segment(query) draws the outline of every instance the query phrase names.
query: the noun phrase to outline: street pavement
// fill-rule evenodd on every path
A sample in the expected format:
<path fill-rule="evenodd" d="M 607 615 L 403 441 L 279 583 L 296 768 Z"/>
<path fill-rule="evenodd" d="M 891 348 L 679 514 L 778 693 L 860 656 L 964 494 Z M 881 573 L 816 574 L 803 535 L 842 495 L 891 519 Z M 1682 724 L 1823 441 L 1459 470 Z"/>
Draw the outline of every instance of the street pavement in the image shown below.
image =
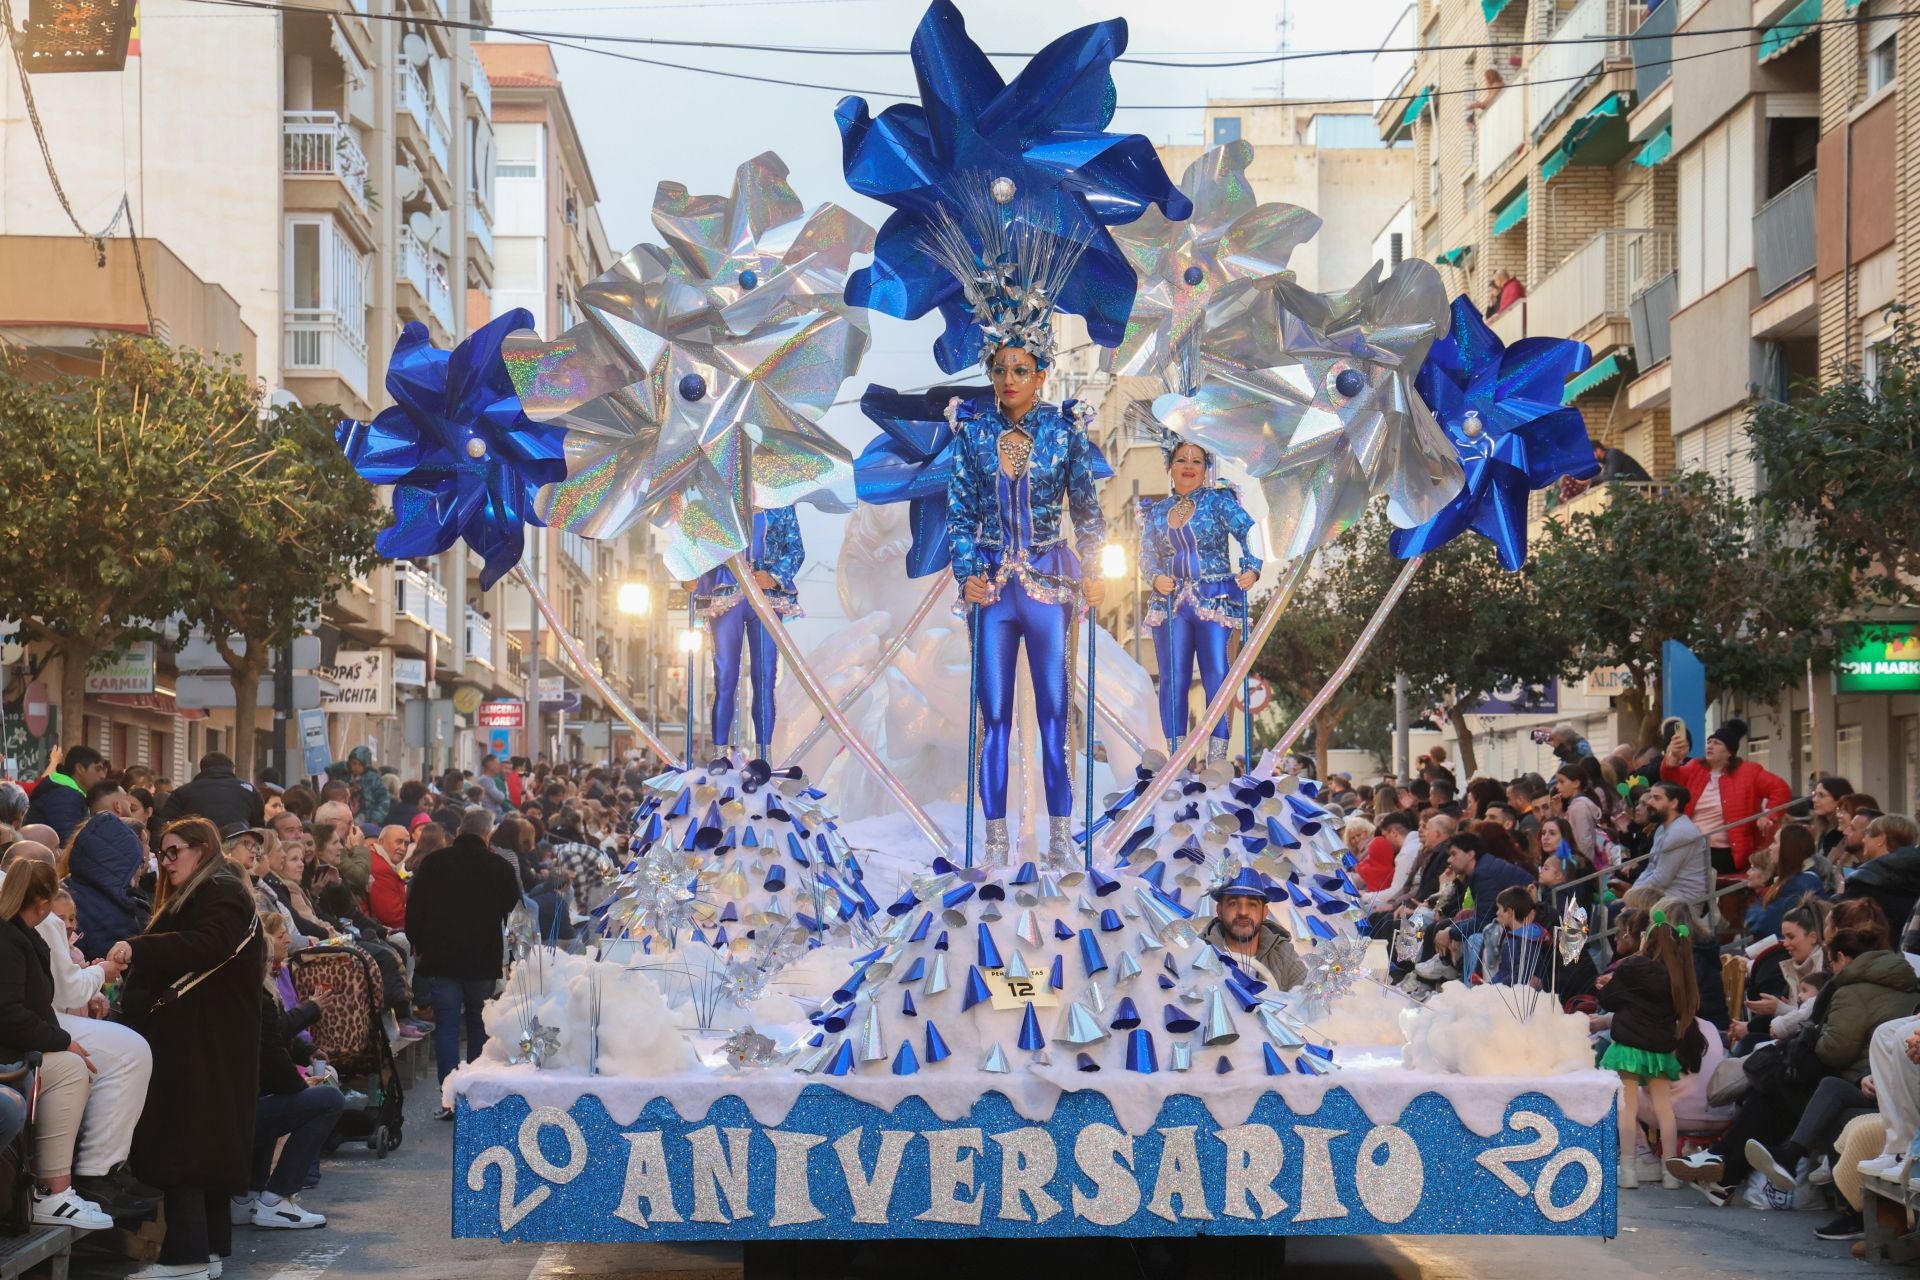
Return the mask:
<path fill-rule="evenodd" d="M 429 1280 L 739 1280 L 745 1267 L 739 1246 L 648 1246 L 514 1245 L 448 1238 L 452 1125 L 435 1121 L 431 1085 L 410 1091 L 404 1145 L 382 1161 L 354 1147 L 324 1161 L 324 1180 L 301 1201 L 330 1218 L 327 1228 L 294 1232 L 235 1227 L 235 1254 L 226 1267 L 227 1280 L 361 1280 L 399 1275 Z M 1811 1233 L 1825 1213 L 1763 1213 L 1736 1207 L 1714 1209 L 1691 1190 L 1665 1191 L 1655 1188 L 1622 1193 L 1621 1235 L 1612 1241 L 1487 1237 L 1362 1237 L 1291 1240 L 1286 1254 L 1287 1274 L 1347 1280 L 1421 1277 L 1425 1280 L 1537 1280 L 1544 1275 L 1594 1280 L 1706 1280 L 1767 1275 L 1801 1280 L 1895 1272 L 1852 1260 L 1847 1245 L 1817 1241 Z M 1018 1280 L 1056 1280 L 1073 1275 L 1135 1280 L 1154 1269 L 1122 1243 L 1074 1242 L 1063 1247 L 915 1245 L 858 1253 L 847 1259 L 848 1275 L 924 1280 L 933 1274 L 982 1275 L 1004 1262 Z M 119 1280 L 134 1264 L 93 1254 L 74 1257 L 74 1280 Z"/>

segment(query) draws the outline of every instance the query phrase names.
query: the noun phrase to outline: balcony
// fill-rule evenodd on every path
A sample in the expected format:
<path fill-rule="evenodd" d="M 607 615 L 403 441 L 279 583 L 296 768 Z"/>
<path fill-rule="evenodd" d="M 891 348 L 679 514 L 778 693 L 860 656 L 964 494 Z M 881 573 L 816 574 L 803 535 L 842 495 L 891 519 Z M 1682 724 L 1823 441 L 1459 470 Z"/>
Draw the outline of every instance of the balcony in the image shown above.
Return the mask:
<path fill-rule="evenodd" d="M 1643 6 L 1630 0 L 1582 0 L 1555 29 L 1551 38 L 1558 43 L 1541 46 L 1527 67 L 1528 93 L 1527 122 L 1531 138 L 1536 142 L 1568 111 L 1603 70 L 1606 63 L 1627 57 L 1627 41 L 1596 38 L 1628 35 Z"/>
<path fill-rule="evenodd" d="M 397 566 L 394 577 L 395 589 L 395 621 L 411 621 L 426 628 L 444 640 L 451 641 L 448 631 L 448 599 L 446 587 L 425 571 L 412 564 Z"/>
<path fill-rule="evenodd" d="M 492 621 L 470 606 L 465 613 L 465 654 L 468 661 L 493 669 L 494 665 L 494 633 Z"/>
<path fill-rule="evenodd" d="M 1677 307 L 1677 273 L 1669 273 L 1634 295 L 1629 305 L 1629 317 L 1637 369 L 1643 373 L 1671 358 L 1671 319 Z"/>
<path fill-rule="evenodd" d="M 594 559 L 592 546 L 584 536 L 569 530 L 563 530 L 561 536 L 562 548 L 566 557 L 586 580 L 592 581 L 595 577 Z"/>
<path fill-rule="evenodd" d="M 1629 332 L 1609 336 L 1599 331 L 1612 324 L 1627 325 L 1630 299 L 1674 270 L 1674 234 L 1668 230 L 1613 228 L 1601 231 L 1550 273 L 1529 294 L 1526 326 L 1531 333 L 1587 340 L 1598 350 L 1629 341 Z"/>
<path fill-rule="evenodd" d="M 426 309 L 450 337 L 455 332 L 450 288 L 445 270 L 417 239 L 409 228 L 403 226 L 398 229 L 397 240 L 401 280 L 418 294 Z"/>
<path fill-rule="evenodd" d="M 364 333 L 341 312 L 325 309 L 289 309 L 283 317 L 283 372 L 288 377 L 319 377 L 336 376 L 363 402 L 368 399 L 368 349 Z"/>
<path fill-rule="evenodd" d="M 493 113 L 490 82 L 477 52 L 471 52 L 470 57 L 468 91 L 473 96 L 482 116 L 491 121 Z"/>
<path fill-rule="evenodd" d="M 1671 483 L 1656 481 L 1618 481 L 1609 483 L 1594 483 L 1570 499 L 1560 500 L 1558 488 L 1551 487 L 1543 491 L 1545 518 L 1565 523 L 1582 514 L 1597 515 L 1609 509 L 1617 497 L 1629 497 L 1645 500 L 1664 498 L 1671 490 Z"/>
<path fill-rule="evenodd" d="M 1391 104 L 1397 104 L 1414 74 L 1414 55 L 1412 50 L 1418 43 L 1417 8 L 1410 4 L 1403 11 L 1372 58 L 1371 82 L 1375 116 Z"/>
<path fill-rule="evenodd" d="M 1523 151 L 1527 143 L 1526 114 L 1527 92 L 1523 86 L 1512 85 L 1502 92 L 1480 113 L 1474 129 L 1478 176 L 1482 183 L 1494 179 Z"/>
<path fill-rule="evenodd" d="M 1515 303 L 1489 320 L 1489 327 L 1501 340 L 1504 346 L 1510 347 L 1516 342 L 1527 335 L 1527 302 L 1523 300 Z"/>
<path fill-rule="evenodd" d="M 438 165 L 442 178 L 450 172 L 450 146 L 446 127 L 429 99 L 425 85 L 409 67 L 403 65 L 398 68 L 396 83 L 396 101 L 398 122 L 403 128 L 410 124 L 424 142 L 426 147 Z"/>
<path fill-rule="evenodd" d="M 283 116 L 283 174 L 295 177 L 330 176 L 338 179 L 362 210 L 367 209 L 366 191 L 369 168 L 365 155 L 339 115 L 330 111 L 284 111 Z"/>
<path fill-rule="evenodd" d="M 1644 102 L 1672 78 L 1672 34 L 1677 23 L 1680 3 L 1662 5 L 1651 12 L 1635 31 L 1631 49 L 1634 66 L 1634 84 L 1637 100 Z"/>
<path fill-rule="evenodd" d="M 467 233 L 470 244 L 470 262 L 476 258 L 485 259 L 480 264 L 487 279 L 491 282 L 494 263 L 494 234 L 491 224 L 477 202 L 468 202 L 467 207 Z"/>
<path fill-rule="evenodd" d="M 1815 262 L 1815 219 L 1818 173 L 1808 174 L 1766 202 L 1753 218 L 1753 238 L 1759 290 L 1762 296 L 1771 296 L 1814 268 Z"/>

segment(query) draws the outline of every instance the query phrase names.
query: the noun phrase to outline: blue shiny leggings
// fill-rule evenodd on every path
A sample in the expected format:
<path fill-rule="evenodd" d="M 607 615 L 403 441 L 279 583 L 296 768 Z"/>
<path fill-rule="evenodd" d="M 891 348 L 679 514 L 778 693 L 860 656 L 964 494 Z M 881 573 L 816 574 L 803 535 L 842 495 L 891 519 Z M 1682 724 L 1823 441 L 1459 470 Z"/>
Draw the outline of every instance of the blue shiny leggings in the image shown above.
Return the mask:
<path fill-rule="evenodd" d="M 747 602 L 743 600 L 711 623 L 714 649 L 714 693 L 712 715 L 713 742 L 718 746 L 729 746 L 734 719 L 744 636 L 751 660 L 753 745 L 772 744 L 775 721 L 775 689 L 778 672 L 778 651 L 772 635 Z"/>
<path fill-rule="evenodd" d="M 983 811 L 990 821 L 1006 817 L 1009 754 L 1019 649 L 1024 639 L 1034 695 L 1047 808 L 1050 817 L 1070 817 L 1073 805 L 1072 783 L 1067 756 L 1067 719 L 1070 702 L 1066 653 L 1071 606 L 1046 604 L 1030 598 L 1017 578 L 1008 578 L 997 601 L 979 608 L 976 615 L 982 736 L 979 782 Z"/>
<path fill-rule="evenodd" d="M 1163 732 L 1170 743 L 1186 735 L 1190 722 L 1189 693 L 1197 657 L 1205 697 L 1210 704 L 1225 677 L 1229 667 L 1230 628 L 1198 617 L 1189 603 L 1182 603 L 1178 611 L 1152 631 L 1159 672 L 1159 702 Z M 1214 728 L 1212 736 L 1222 740 L 1230 738 L 1230 716 L 1223 716 Z"/>

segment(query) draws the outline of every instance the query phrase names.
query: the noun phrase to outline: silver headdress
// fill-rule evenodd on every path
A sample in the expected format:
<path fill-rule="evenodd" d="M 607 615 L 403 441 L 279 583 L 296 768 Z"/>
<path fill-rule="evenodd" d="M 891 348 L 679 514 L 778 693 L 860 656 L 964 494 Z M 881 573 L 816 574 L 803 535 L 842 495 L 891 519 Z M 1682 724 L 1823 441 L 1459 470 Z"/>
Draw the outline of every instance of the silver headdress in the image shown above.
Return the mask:
<path fill-rule="evenodd" d="M 1011 178 L 981 178 L 961 184 L 957 210 L 941 204 L 932 218 L 922 244 L 929 257 L 956 278 L 983 334 L 981 360 L 1006 346 L 1021 346 L 1043 365 L 1053 358 L 1054 338 L 1051 322 L 1060 292 L 1064 289 L 1089 241 L 1044 227 L 1039 209 L 1020 197 Z"/>

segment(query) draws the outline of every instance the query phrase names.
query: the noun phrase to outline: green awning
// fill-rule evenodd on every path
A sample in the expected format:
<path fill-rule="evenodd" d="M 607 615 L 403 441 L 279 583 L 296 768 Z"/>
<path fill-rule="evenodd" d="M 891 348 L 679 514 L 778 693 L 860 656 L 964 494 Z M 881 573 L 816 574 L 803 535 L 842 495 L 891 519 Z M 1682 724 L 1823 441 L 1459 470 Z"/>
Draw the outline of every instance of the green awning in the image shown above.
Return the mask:
<path fill-rule="evenodd" d="M 1756 51 L 1758 62 L 1764 63 L 1787 52 L 1816 30 L 1822 12 L 1823 0 L 1802 0 L 1788 14 L 1764 32 Z"/>
<path fill-rule="evenodd" d="M 1434 92 L 1434 86 L 1428 85 L 1420 90 L 1408 104 L 1394 127 L 1386 135 L 1382 141 L 1393 143 L 1407 136 L 1418 118 L 1426 108 Z"/>
<path fill-rule="evenodd" d="M 1568 380 L 1563 396 L 1563 404 L 1571 404 L 1580 396 L 1629 371 L 1627 359 L 1622 352 L 1615 352 L 1592 364 L 1588 369 Z"/>
<path fill-rule="evenodd" d="M 1496 236 L 1503 234 L 1525 220 L 1529 210 L 1529 192 L 1527 187 L 1522 186 L 1515 195 L 1502 207 L 1496 210 L 1491 233 Z"/>
<path fill-rule="evenodd" d="M 1633 158 L 1633 162 L 1637 165 L 1650 168 L 1657 166 L 1669 158 L 1673 144 L 1671 123 L 1663 128 L 1643 145 Z"/>
<path fill-rule="evenodd" d="M 1498 17 L 1509 4 L 1511 0 L 1481 0 L 1481 6 L 1484 20 L 1490 24 Z"/>
<path fill-rule="evenodd" d="M 1629 94 L 1618 91 L 1580 118 L 1572 122 L 1553 152 L 1541 164 L 1542 181 L 1550 181 L 1569 164 L 1596 165 L 1612 164 L 1623 156 L 1628 145 L 1625 117 L 1629 109 Z"/>
<path fill-rule="evenodd" d="M 1437 256 L 1436 261 L 1441 264 L 1452 266 L 1457 266 L 1464 257 L 1473 251 L 1473 247 L 1469 245 L 1463 245 L 1452 248 Z"/>

